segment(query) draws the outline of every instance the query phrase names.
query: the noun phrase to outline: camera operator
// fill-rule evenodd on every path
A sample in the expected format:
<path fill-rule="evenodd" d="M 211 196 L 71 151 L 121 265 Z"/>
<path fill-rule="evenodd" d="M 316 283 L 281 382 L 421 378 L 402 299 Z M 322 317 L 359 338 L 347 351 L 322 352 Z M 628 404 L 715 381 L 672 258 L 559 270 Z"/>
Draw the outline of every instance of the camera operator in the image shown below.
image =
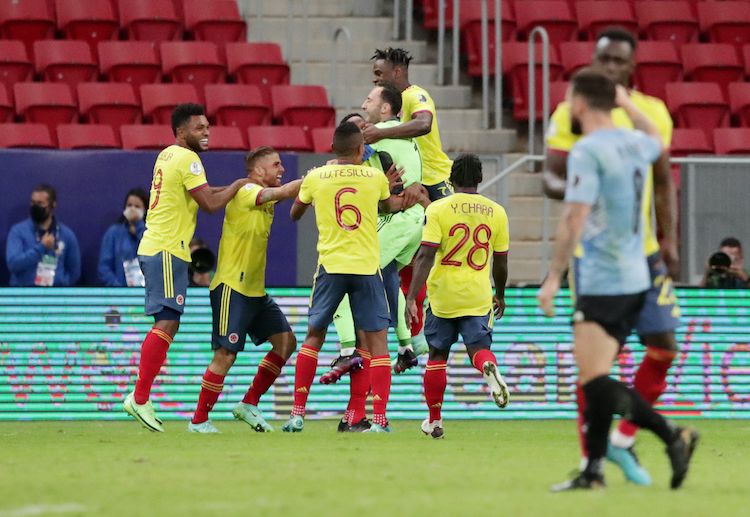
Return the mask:
<path fill-rule="evenodd" d="M 748 274 L 743 267 L 743 261 L 741 243 L 735 238 L 730 237 L 723 240 L 720 245 L 720 250 L 712 255 L 709 259 L 701 285 L 702 287 L 724 289 L 739 289 L 748 287 Z"/>
<path fill-rule="evenodd" d="M 210 285 L 216 260 L 215 254 L 206 246 L 205 242 L 195 237 L 190 243 L 189 248 L 191 252 L 191 262 L 188 268 L 189 272 L 189 286 L 207 287 Z"/>

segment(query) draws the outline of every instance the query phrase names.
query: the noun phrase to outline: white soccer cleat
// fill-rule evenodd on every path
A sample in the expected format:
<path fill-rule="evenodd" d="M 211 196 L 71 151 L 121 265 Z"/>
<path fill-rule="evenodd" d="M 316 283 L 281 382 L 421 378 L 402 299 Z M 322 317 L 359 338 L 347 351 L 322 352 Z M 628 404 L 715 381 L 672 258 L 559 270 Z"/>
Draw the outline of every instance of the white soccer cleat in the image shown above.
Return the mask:
<path fill-rule="evenodd" d="M 430 422 L 429 417 L 422 422 L 421 427 L 422 432 L 426 435 L 432 436 L 433 438 L 438 439 L 443 438 L 444 434 L 442 419 Z"/>
<path fill-rule="evenodd" d="M 143 404 L 136 404 L 133 391 L 127 395 L 123 402 L 123 409 L 145 428 L 153 432 L 164 432 L 162 422 L 156 415 L 151 401 L 150 400 Z"/>
<path fill-rule="evenodd" d="M 486 361 L 482 366 L 483 374 L 485 381 L 489 387 L 493 398 L 497 406 L 502 409 L 508 405 L 509 401 L 509 391 L 506 384 L 498 370 L 496 365 L 490 361 Z"/>
<path fill-rule="evenodd" d="M 217 434 L 221 432 L 213 425 L 213 423 L 209 420 L 201 423 L 195 424 L 191 422 L 188 423 L 188 432 L 194 433 L 209 434 Z"/>

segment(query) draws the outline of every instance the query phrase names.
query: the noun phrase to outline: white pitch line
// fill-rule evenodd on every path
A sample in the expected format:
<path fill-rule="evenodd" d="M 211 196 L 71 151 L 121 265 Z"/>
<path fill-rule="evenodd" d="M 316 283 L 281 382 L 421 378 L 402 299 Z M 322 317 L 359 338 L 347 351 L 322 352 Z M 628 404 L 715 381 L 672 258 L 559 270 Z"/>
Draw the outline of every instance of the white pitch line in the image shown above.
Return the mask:
<path fill-rule="evenodd" d="M 30 517 L 48 514 L 62 514 L 67 513 L 82 512 L 86 510 L 85 506 L 75 503 L 66 503 L 64 504 L 47 504 L 29 505 L 18 508 L 5 510 L 0 510 L 0 517 Z"/>

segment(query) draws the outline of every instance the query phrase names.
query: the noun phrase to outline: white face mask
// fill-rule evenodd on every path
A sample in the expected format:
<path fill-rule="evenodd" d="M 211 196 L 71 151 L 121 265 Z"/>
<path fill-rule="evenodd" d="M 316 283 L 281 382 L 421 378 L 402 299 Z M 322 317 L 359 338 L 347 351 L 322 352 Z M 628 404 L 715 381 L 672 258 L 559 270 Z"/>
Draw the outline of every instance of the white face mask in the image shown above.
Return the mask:
<path fill-rule="evenodd" d="M 142 220 L 144 216 L 144 210 L 139 208 L 131 207 L 126 207 L 123 211 L 123 215 L 126 219 L 130 220 L 135 214 L 137 220 Z"/>

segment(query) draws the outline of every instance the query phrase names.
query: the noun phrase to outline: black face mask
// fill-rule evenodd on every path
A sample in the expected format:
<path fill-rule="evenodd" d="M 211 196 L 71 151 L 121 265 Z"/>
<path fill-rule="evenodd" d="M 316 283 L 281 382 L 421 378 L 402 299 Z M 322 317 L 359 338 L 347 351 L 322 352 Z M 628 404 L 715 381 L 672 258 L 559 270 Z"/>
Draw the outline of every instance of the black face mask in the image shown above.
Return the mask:
<path fill-rule="evenodd" d="M 36 204 L 32 204 L 30 208 L 30 216 L 33 222 L 39 224 L 45 221 L 49 217 L 49 212 L 47 208 L 41 206 Z"/>

